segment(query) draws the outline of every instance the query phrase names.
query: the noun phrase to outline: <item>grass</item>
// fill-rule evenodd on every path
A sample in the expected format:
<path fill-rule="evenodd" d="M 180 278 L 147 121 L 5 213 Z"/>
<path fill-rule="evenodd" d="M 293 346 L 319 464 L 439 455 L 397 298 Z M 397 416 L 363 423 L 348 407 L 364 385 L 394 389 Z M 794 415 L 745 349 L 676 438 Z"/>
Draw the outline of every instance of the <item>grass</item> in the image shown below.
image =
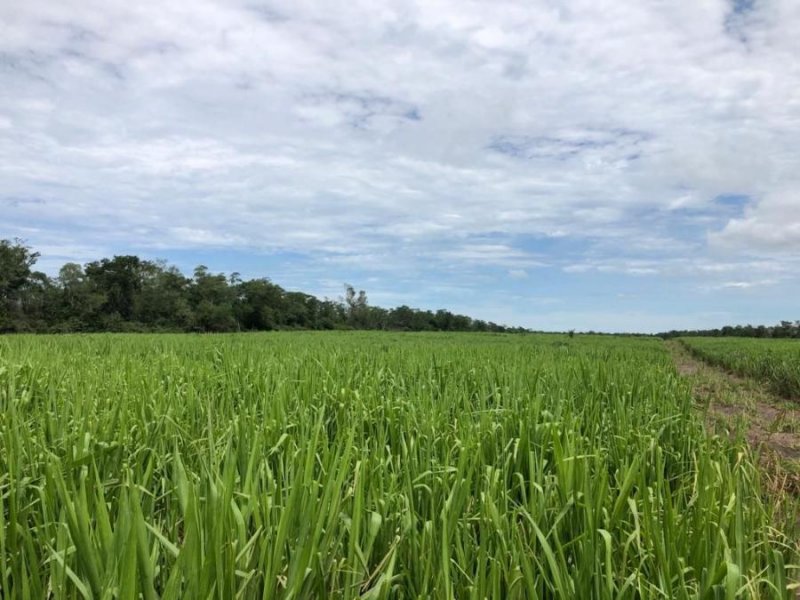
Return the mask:
<path fill-rule="evenodd" d="M 727 337 L 721 338 L 699 337 L 697 338 L 681 338 L 681 342 L 697 357 L 714 365 L 722 367 L 741 375 L 757 379 L 767 384 L 773 392 L 786 398 L 800 399 L 800 340 L 790 339 L 760 339 Z"/>
<path fill-rule="evenodd" d="M 18 336 L 0 339 L 0 591 L 3 598 L 720 598 L 789 598 L 795 559 L 786 536 L 775 530 L 774 504 L 764 499 L 765 486 L 744 441 L 706 436 L 686 384 L 678 378 L 663 345 L 656 340 L 545 336 L 348 333 L 282 333 L 208 336 L 176 335 Z"/>

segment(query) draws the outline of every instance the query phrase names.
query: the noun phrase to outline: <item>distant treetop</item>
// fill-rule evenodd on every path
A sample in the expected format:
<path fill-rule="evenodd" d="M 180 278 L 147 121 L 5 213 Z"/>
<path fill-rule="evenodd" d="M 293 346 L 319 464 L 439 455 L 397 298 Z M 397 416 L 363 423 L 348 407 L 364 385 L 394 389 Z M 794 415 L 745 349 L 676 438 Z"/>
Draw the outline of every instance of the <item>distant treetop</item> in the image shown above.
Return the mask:
<path fill-rule="evenodd" d="M 510 328 L 441 309 L 434 312 L 403 306 L 387 309 L 369 305 L 366 292 L 349 285 L 344 286 L 344 297 L 337 299 L 323 299 L 301 292 L 289 292 L 266 278 L 242 280 L 239 274 L 211 273 L 205 265 L 198 266 L 191 277 L 184 276 L 177 268 L 162 261 L 151 261 L 128 255 L 105 258 L 82 265 L 68 263 L 62 266 L 56 278 L 32 270 L 39 255 L 20 240 L 0 240 L 0 332 L 159 331 L 189 331 L 212 332 L 284 329 L 367 329 L 421 331 L 461 331 L 522 332 L 524 328 Z"/>
<path fill-rule="evenodd" d="M 757 325 L 759 326 L 748 325 L 727 326 L 715 329 L 695 330 L 674 330 L 658 334 L 660 337 L 667 338 L 696 336 L 717 337 L 740 337 L 763 338 L 800 338 L 800 320 L 790 321 L 785 320 L 776 325 L 771 326 Z"/>

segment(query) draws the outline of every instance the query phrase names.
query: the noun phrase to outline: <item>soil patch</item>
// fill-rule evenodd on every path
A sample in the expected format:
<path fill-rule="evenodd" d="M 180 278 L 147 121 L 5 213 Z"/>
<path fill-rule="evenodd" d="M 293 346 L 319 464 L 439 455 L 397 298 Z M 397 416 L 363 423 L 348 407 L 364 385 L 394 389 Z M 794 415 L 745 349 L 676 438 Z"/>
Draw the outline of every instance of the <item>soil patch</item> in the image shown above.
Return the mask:
<path fill-rule="evenodd" d="M 707 424 L 712 426 L 721 420 L 731 431 L 742 431 L 752 446 L 757 449 L 763 446 L 776 453 L 780 458 L 791 461 L 800 461 L 800 409 L 797 405 L 770 393 L 766 388 L 751 380 L 734 375 L 722 369 L 714 367 L 694 358 L 679 342 L 671 341 L 667 344 L 675 362 L 678 373 L 691 383 L 693 395 L 699 404 L 707 406 Z"/>
<path fill-rule="evenodd" d="M 693 357 L 686 348 L 676 341 L 668 341 L 667 346 L 674 360 L 678 374 L 691 384 L 693 396 L 698 404 L 705 409 L 706 428 L 710 431 L 719 431 L 720 427 L 732 435 L 742 434 L 758 455 L 768 494 L 776 504 L 775 509 L 783 526 L 800 532 L 800 512 L 797 500 L 800 496 L 800 408 L 796 402 L 790 402 L 773 394 L 759 383 L 707 364 Z M 800 588 L 796 588 L 796 598 L 800 600 Z"/>

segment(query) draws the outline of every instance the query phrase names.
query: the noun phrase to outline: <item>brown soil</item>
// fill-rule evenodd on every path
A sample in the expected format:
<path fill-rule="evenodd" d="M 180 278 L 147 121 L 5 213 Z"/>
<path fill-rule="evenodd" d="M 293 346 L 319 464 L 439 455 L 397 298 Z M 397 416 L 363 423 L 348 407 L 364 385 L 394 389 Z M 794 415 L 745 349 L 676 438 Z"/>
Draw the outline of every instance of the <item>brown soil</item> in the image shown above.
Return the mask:
<path fill-rule="evenodd" d="M 727 433 L 733 436 L 741 433 L 758 456 L 766 486 L 781 524 L 777 524 L 779 529 L 791 530 L 800 531 L 800 511 L 797 506 L 800 495 L 800 405 L 772 395 L 763 385 L 712 366 L 694 358 L 679 342 L 669 341 L 667 345 L 675 363 L 678 374 L 691 384 L 693 396 L 698 404 L 705 412 L 707 429 L 712 432 Z M 795 595 L 800 600 L 800 587 Z M 800 540 L 797 547 L 800 552 Z"/>
<path fill-rule="evenodd" d="M 668 346 L 675 362 L 678 373 L 691 383 L 693 394 L 698 403 L 707 407 L 707 424 L 713 429 L 720 422 L 733 432 L 742 431 L 754 449 L 766 448 L 782 459 L 796 463 L 800 471 L 800 406 L 776 396 L 757 383 L 704 363 L 692 357 L 686 349 L 677 342 L 669 342 Z"/>

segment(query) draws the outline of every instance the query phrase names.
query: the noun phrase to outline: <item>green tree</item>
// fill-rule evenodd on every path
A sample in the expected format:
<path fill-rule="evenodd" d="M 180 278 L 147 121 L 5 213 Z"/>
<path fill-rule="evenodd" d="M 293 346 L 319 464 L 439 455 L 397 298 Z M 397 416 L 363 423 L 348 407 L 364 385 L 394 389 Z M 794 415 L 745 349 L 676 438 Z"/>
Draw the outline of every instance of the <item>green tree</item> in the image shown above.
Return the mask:
<path fill-rule="evenodd" d="M 132 319 L 137 295 L 142 288 L 147 271 L 152 267 L 152 263 L 145 261 L 134 255 L 125 255 L 88 263 L 85 268 L 85 275 L 106 298 L 102 309 L 106 316 L 127 321 Z"/>
<path fill-rule="evenodd" d="M 106 302 L 106 294 L 101 291 L 95 283 L 87 278 L 82 267 L 75 263 L 67 263 L 61 267 L 55 282 L 58 293 L 58 298 L 53 309 L 53 319 L 51 326 L 63 331 L 79 331 L 95 329 L 100 315 L 101 309 Z"/>
<path fill-rule="evenodd" d="M 193 282 L 190 288 L 189 298 L 194 312 L 194 327 L 200 330 L 212 332 L 233 331 L 237 329 L 238 325 L 234 315 L 234 303 L 236 290 L 230 287 L 225 274 L 211 274 L 206 266 L 200 265 L 195 269 Z"/>
<path fill-rule="evenodd" d="M 352 285 L 347 284 L 345 287 L 345 293 L 344 302 L 346 309 L 348 324 L 354 328 L 366 328 L 368 321 L 368 302 L 365 290 L 360 290 L 357 294 Z"/>
<path fill-rule="evenodd" d="M 39 257 L 39 253 L 32 251 L 22 240 L 17 239 L 13 241 L 7 240 L 0 240 L 0 330 L 11 331 L 21 329 L 25 320 L 25 315 L 23 309 L 23 291 L 32 274 L 31 268 Z"/>
<path fill-rule="evenodd" d="M 141 288 L 135 299 L 134 310 L 134 319 L 143 324 L 161 329 L 173 329 L 184 330 L 190 328 L 193 320 L 193 316 L 188 297 L 191 280 L 187 278 L 175 267 L 168 266 L 165 262 L 159 261 L 154 263 L 148 263 L 143 271 L 143 278 Z"/>
<path fill-rule="evenodd" d="M 414 329 L 415 311 L 406 305 L 402 305 L 389 311 L 389 327 L 393 329 L 406 330 L 410 330 Z"/>
<path fill-rule="evenodd" d="M 282 288 L 263 278 L 239 283 L 237 287 L 236 315 L 241 327 L 247 330 L 273 330 L 284 322 L 285 313 L 284 308 L 285 302 Z"/>

